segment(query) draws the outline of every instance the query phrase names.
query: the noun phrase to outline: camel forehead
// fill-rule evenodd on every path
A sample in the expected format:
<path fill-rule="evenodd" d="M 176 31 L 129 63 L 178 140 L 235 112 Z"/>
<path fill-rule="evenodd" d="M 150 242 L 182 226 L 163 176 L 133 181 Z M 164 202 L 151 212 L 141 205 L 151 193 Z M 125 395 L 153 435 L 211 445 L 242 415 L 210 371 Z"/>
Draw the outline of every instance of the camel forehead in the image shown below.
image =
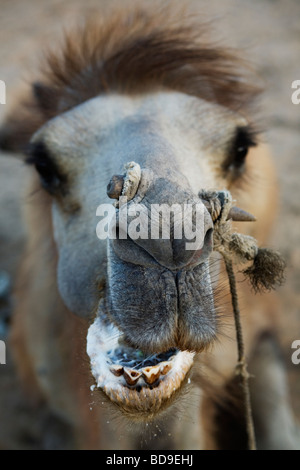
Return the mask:
<path fill-rule="evenodd" d="M 111 175 L 121 170 L 126 162 L 135 160 L 145 167 L 149 166 L 149 154 L 152 162 L 151 166 L 162 172 L 169 171 L 170 163 L 187 178 L 192 189 L 197 192 L 200 183 L 210 185 L 212 181 L 213 169 L 219 166 L 231 138 L 234 134 L 237 125 L 246 125 L 246 120 L 225 107 L 179 92 L 161 91 L 147 94 L 129 96 L 118 94 L 101 95 L 82 104 L 48 122 L 34 137 L 33 141 L 43 140 L 52 155 L 58 162 L 63 172 L 69 175 L 77 176 L 77 183 L 86 184 L 84 179 L 89 178 L 89 185 L 91 192 L 93 187 L 92 181 L 97 179 L 97 184 L 106 187 Z M 81 190 L 86 192 L 86 186 Z M 92 168 L 93 175 L 89 175 Z"/>
<path fill-rule="evenodd" d="M 245 120 L 226 108 L 216 104 L 178 92 L 163 91 L 147 94 L 130 96 L 118 94 L 101 95 L 78 106 L 49 121 L 42 129 L 35 134 L 33 141 L 38 140 L 42 133 L 45 144 L 49 143 L 50 147 L 55 153 L 56 147 L 62 157 L 71 150 L 74 158 L 86 153 L 93 144 L 97 145 L 112 136 L 115 144 L 118 139 L 124 140 L 130 134 L 135 135 L 146 134 L 152 131 L 176 139 L 181 135 L 191 138 L 196 134 L 198 142 L 202 142 L 204 147 L 213 146 L 217 141 L 220 145 L 220 138 L 227 135 L 238 123 L 243 124 Z"/>

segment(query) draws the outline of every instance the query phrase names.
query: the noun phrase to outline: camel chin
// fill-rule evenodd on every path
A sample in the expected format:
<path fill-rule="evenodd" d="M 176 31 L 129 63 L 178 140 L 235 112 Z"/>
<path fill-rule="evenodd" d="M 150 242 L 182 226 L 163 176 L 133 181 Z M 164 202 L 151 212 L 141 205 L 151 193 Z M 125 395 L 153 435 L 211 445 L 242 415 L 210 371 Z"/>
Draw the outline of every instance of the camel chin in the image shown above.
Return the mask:
<path fill-rule="evenodd" d="M 121 331 L 115 326 L 97 316 L 87 332 L 87 352 L 90 359 L 91 369 L 98 389 L 103 391 L 108 398 L 124 412 L 132 415 L 136 418 L 150 419 L 168 406 L 182 389 L 189 381 L 189 373 L 193 365 L 195 353 L 172 348 L 167 351 L 160 352 L 148 355 L 138 349 L 133 348 L 127 344 Z"/>

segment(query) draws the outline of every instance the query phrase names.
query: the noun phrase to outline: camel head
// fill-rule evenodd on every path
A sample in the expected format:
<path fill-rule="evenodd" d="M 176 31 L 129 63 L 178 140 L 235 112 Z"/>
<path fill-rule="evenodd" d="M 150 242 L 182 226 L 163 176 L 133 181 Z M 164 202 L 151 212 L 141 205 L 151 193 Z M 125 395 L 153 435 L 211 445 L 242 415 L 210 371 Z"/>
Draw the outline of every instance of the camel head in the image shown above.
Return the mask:
<path fill-rule="evenodd" d="M 58 252 L 57 281 L 61 297 L 70 311 L 78 315 L 95 318 L 88 334 L 87 349 L 97 384 L 114 402 L 132 412 L 157 411 L 183 384 L 192 365 L 195 353 L 199 353 L 212 344 L 218 332 L 218 316 L 216 312 L 210 268 L 213 227 L 212 218 L 197 193 L 202 188 L 223 188 L 228 186 L 228 174 L 242 170 L 249 140 L 247 122 L 243 117 L 219 105 L 178 92 L 166 90 L 134 96 L 124 96 L 117 93 L 96 97 L 52 119 L 34 134 L 30 143 L 30 155 L 40 173 L 42 185 L 52 196 L 53 233 Z M 96 229 L 106 210 L 113 206 L 107 195 L 107 186 L 113 174 L 126 174 L 126 164 L 134 159 L 140 169 L 134 195 L 131 199 L 119 204 L 110 222 L 108 238 L 97 236 Z M 174 227 L 170 226 L 170 234 L 159 233 L 170 215 L 168 211 L 159 216 L 159 206 L 172 209 L 173 219 L 182 230 L 181 238 L 175 238 Z M 142 220 L 148 222 L 146 234 L 141 233 Z M 121 225 L 121 218 L 124 212 L 128 223 Z M 150 230 L 153 225 L 158 229 L 158 236 Z M 193 238 L 188 233 L 190 219 Z M 193 217 L 188 217 L 188 207 Z"/>

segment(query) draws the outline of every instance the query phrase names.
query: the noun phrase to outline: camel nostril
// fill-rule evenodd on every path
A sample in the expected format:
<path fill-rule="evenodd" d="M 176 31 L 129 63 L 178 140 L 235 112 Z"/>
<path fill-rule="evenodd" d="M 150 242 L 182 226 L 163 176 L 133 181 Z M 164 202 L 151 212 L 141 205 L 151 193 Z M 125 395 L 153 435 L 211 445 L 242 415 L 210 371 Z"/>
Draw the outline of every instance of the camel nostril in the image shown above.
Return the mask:
<path fill-rule="evenodd" d="M 213 228 L 209 228 L 206 233 L 205 235 L 203 247 L 207 247 L 212 248 L 213 240 Z"/>
<path fill-rule="evenodd" d="M 211 253 L 213 248 L 213 228 L 209 228 L 206 233 L 205 235 L 203 244 L 201 248 L 195 251 L 187 266 L 190 267 L 201 263 L 207 260 L 207 259 Z"/>
<path fill-rule="evenodd" d="M 202 257 L 205 259 L 207 259 L 211 253 L 213 249 L 213 228 L 209 228 L 206 233 L 204 239 L 202 250 Z"/>

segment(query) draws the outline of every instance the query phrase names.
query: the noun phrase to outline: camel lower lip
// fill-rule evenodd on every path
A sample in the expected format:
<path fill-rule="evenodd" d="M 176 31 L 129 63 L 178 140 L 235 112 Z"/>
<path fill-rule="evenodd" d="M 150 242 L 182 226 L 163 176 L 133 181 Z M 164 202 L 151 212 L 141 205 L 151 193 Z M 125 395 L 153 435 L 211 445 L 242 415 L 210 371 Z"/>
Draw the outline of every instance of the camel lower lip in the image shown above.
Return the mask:
<path fill-rule="evenodd" d="M 113 324 L 105 324 L 98 316 L 88 330 L 87 339 L 87 352 L 90 358 L 91 370 L 96 382 L 97 387 L 107 395 L 111 401 L 120 406 L 125 412 L 134 413 L 157 413 L 163 406 L 182 386 L 193 363 L 194 352 L 173 350 L 145 357 L 141 351 L 127 347 L 122 344 L 122 334 Z M 125 353 L 121 354 L 122 349 Z"/>

